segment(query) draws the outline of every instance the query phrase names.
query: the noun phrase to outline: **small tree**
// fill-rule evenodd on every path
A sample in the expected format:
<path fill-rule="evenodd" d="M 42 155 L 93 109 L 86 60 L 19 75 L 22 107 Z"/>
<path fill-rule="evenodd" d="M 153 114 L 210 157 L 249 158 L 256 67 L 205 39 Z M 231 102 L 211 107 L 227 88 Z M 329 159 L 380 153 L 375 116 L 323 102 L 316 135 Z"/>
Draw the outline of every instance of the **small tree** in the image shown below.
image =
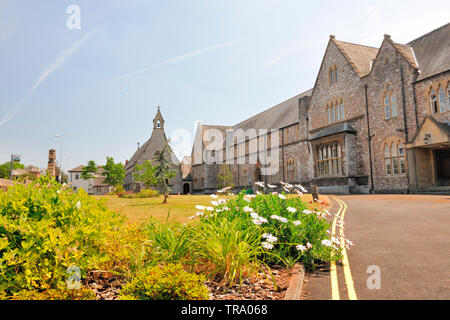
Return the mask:
<path fill-rule="evenodd" d="M 84 180 L 88 180 L 92 178 L 93 178 L 93 173 L 96 173 L 98 169 L 96 164 L 95 161 L 91 160 L 89 160 L 87 166 L 83 167 L 83 172 L 82 170 L 81 178 Z"/>
<path fill-rule="evenodd" d="M 173 163 L 169 160 L 169 156 L 168 149 L 170 148 L 167 142 L 165 146 L 162 151 L 156 151 L 154 155 L 153 160 L 155 164 L 155 171 L 156 185 L 158 189 L 164 196 L 163 204 L 167 204 L 167 198 L 169 193 L 171 189 L 169 185 L 169 180 L 176 177 L 176 171 L 172 169 Z"/>
<path fill-rule="evenodd" d="M 101 175 L 106 176 L 105 181 L 106 184 L 110 185 L 115 187 L 119 185 L 123 185 L 125 177 L 125 170 L 122 164 L 120 163 L 115 163 L 113 158 L 111 157 L 107 157 L 106 165 L 103 166 L 104 171 Z"/>
<path fill-rule="evenodd" d="M 218 189 L 222 189 L 226 187 L 231 187 L 231 189 L 234 187 L 233 176 L 232 172 L 227 164 L 223 164 L 221 167 L 217 176 L 218 180 Z"/>
<path fill-rule="evenodd" d="M 4 164 L 0 165 L 0 178 L 8 179 L 10 178 L 11 166 L 10 162 L 5 162 Z M 13 162 L 13 170 L 20 169 L 24 169 L 25 167 L 24 165 L 18 162 Z"/>
<path fill-rule="evenodd" d="M 155 171 L 156 169 L 148 159 L 141 164 L 140 165 L 136 164 L 135 166 L 133 175 L 136 181 L 142 182 L 142 183 L 146 188 L 150 188 L 155 185 L 157 184 L 157 180 L 155 176 Z"/>

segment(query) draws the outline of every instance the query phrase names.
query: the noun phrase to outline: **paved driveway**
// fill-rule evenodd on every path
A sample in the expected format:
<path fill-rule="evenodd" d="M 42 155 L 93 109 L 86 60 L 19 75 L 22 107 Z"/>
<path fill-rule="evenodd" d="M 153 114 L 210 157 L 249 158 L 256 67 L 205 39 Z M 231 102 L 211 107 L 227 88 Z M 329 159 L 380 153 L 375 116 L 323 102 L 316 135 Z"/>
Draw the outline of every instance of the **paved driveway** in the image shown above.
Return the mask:
<path fill-rule="evenodd" d="M 426 195 L 351 195 L 353 196 L 338 196 L 348 207 L 344 217 L 345 225 L 345 236 L 354 242 L 354 247 L 346 251 L 356 294 L 358 299 L 450 299 L 450 196 Z M 325 267 L 307 276 L 304 288 L 304 299 L 331 299 L 332 286 L 329 267 Z M 340 299 L 349 299 L 347 282 L 343 266 L 337 264 L 337 280 Z M 374 279 L 377 270 L 380 271 L 380 289 L 368 289 L 367 279 L 372 276 L 370 283 L 373 287 L 377 283 Z M 341 205 L 330 196 L 333 212 L 337 212 Z M 370 266 L 371 273 L 366 272 Z"/>

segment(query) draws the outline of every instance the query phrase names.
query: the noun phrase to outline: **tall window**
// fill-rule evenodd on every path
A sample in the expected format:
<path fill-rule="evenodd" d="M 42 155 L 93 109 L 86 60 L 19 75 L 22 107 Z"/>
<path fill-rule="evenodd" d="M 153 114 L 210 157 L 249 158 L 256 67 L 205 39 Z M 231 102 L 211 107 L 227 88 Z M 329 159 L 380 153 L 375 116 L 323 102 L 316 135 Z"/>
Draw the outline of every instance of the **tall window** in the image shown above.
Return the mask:
<path fill-rule="evenodd" d="M 318 145 L 316 149 L 317 154 L 316 161 L 317 172 L 319 177 L 334 176 L 340 175 L 343 173 L 342 166 L 342 156 L 340 143 L 337 141 L 325 144 Z"/>
<path fill-rule="evenodd" d="M 389 83 L 386 87 L 384 94 L 384 103 L 385 115 L 385 119 L 388 119 L 393 118 L 397 116 L 397 101 L 395 93 L 390 84 Z"/>
<path fill-rule="evenodd" d="M 287 178 L 289 182 L 294 182 L 295 180 L 295 160 L 288 160 L 286 164 L 287 174 Z"/>
<path fill-rule="evenodd" d="M 439 102 L 439 106 L 440 112 L 445 112 L 447 109 L 447 98 L 444 90 L 441 86 L 438 92 Z"/>
<path fill-rule="evenodd" d="M 389 176 L 402 174 L 406 174 L 405 154 L 405 150 L 403 142 L 399 140 L 389 143 L 385 143 L 384 148 L 385 174 Z"/>
<path fill-rule="evenodd" d="M 435 89 L 431 89 L 430 95 L 430 99 L 431 113 L 434 114 L 438 112 L 438 105 L 436 93 L 434 90 Z"/>
<path fill-rule="evenodd" d="M 161 128 L 161 123 L 158 119 L 157 124 L 157 128 Z"/>
<path fill-rule="evenodd" d="M 337 101 L 333 102 L 327 105 L 327 123 L 333 123 L 344 119 L 344 104 L 342 98 L 339 103 L 339 101 Z"/>
<path fill-rule="evenodd" d="M 329 69 L 329 83 L 332 84 L 337 82 L 338 80 L 338 72 L 337 67 L 338 66 L 334 65 Z"/>

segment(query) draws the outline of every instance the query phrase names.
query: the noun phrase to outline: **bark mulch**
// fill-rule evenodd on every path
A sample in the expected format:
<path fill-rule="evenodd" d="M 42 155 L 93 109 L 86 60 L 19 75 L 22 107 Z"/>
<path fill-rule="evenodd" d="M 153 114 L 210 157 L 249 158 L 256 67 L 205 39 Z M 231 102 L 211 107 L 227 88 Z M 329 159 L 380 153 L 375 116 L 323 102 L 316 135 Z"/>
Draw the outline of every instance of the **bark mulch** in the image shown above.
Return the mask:
<path fill-rule="evenodd" d="M 259 272 L 257 276 L 245 279 L 241 285 L 235 285 L 230 288 L 226 286 L 221 282 L 209 281 L 205 283 L 210 293 L 211 300 L 283 300 L 289 284 L 289 269 L 274 266 L 271 270 L 277 286 L 275 290 L 272 280 L 263 272 Z M 121 289 L 125 282 L 123 278 L 108 273 L 90 272 L 85 280 L 83 280 L 83 285 L 93 291 L 96 295 L 96 300 L 118 300 L 118 296 Z"/>

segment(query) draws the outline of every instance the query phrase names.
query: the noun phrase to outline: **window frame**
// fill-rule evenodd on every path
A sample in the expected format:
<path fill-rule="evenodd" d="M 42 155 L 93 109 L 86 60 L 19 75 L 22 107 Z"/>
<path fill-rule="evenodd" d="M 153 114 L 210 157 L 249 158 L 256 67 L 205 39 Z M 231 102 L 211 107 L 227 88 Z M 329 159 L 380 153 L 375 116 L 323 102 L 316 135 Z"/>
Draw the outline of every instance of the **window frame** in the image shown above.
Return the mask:
<path fill-rule="evenodd" d="M 391 139 L 385 142 L 383 148 L 384 172 L 387 177 L 403 176 L 406 175 L 407 168 L 407 164 L 405 151 L 405 143 L 400 139 Z"/>
<path fill-rule="evenodd" d="M 316 172 L 316 176 L 319 178 L 338 177 L 344 175 L 343 160 L 342 143 L 342 139 L 338 138 L 327 141 L 324 141 L 315 145 L 316 159 L 315 158 Z"/>

